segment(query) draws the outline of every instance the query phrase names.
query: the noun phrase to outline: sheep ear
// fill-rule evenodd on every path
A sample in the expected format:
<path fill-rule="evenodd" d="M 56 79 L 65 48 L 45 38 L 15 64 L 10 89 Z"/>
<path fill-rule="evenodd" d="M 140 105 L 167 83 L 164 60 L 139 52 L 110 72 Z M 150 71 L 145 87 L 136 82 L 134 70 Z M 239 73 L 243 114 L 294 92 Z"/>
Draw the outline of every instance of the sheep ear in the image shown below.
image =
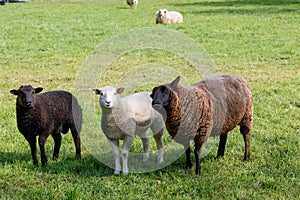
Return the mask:
<path fill-rule="evenodd" d="M 118 88 L 117 90 L 117 94 L 120 94 L 124 92 L 124 88 L 122 87 L 123 88 Z"/>
<path fill-rule="evenodd" d="M 92 89 L 93 92 L 97 95 L 98 95 L 102 92 L 98 89 Z"/>
<path fill-rule="evenodd" d="M 170 87 L 173 91 L 174 90 L 176 89 L 178 84 L 180 80 L 180 76 L 177 77 L 177 78 L 170 83 Z"/>
<path fill-rule="evenodd" d="M 35 92 L 36 94 L 40 93 L 43 89 L 42 87 L 37 87 L 39 88 L 35 88 Z"/>
<path fill-rule="evenodd" d="M 14 95 L 18 95 L 18 91 L 14 89 L 15 90 L 10 90 L 10 93 Z"/>

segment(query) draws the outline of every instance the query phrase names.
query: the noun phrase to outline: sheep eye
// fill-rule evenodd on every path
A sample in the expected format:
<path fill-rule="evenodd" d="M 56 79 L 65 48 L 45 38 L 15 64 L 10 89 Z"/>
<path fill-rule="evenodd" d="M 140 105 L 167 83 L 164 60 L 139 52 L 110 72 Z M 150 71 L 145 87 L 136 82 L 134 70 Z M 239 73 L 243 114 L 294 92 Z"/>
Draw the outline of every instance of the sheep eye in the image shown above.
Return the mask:
<path fill-rule="evenodd" d="M 103 96 L 103 92 L 100 92 L 100 95 Z"/>

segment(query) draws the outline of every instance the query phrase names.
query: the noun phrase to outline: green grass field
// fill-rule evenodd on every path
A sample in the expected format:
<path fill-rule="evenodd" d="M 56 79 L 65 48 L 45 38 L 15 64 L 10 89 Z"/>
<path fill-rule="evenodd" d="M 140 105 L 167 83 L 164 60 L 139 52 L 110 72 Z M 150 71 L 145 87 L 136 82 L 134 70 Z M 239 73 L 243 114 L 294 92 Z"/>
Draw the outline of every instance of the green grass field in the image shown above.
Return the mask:
<path fill-rule="evenodd" d="M 33 0 L 27 3 L 10 3 L 0 7 L 0 107 L 0 199 L 183 199 L 300 199 L 300 50 L 300 0 L 164 0 L 140 0 L 137 10 L 131 10 L 124 0 L 51 1 L 43 0 Z M 244 146 L 242 137 L 237 128 L 229 133 L 224 158 L 216 159 L 217 144 L 202 161 L 202 174 L 196 177 L 193 170 L 185 170 L 185 154 L 170 165 L 156 171 L 147 173 L 131 173 L 126 176 L 113 176 L 113 170 L 97 160 L 83 144 L 81 161 L 75 160 L 75 150 L 71 134 L 64 135 L 59 159 L 55 161 L 50 160 L 53 149 L 53 139 L 49 137 L 46 144 L 46 151 L 49 161 L 47 167 L 33 166 L 28 144 L 16 127 L 15 97 L 8 92 L 24 84 L 44 87 L 46 91 L 61 89 L 76 92 L 75 84 L 78 73 L 85 61 L 101 43 L 127 31 L 140 28 L 157 28 L 164 30 L 172 30 L 191 38 L 202 46 L 210 56 L 218 70 L 218 74 L 234 74 L 244 77 L 249 83 L 252 89 L 254 101 L 254 121 L 251 138 L 251 162 L 242 162 Z M 116 59 L 104 73 L 98 85 L 115 84 L 134 66 L 141 66 L 148 63 L 160 63 L 173 67 L 186 77 L 190 84 L 199 79 L 190 69 L 181 67 L 189 64 L 185 59 L 171 52 L 143 49 L 130 52 Z M 183 14 L 184 23 L 169 25 L 155 25 L 155 12 L 161 8 L 178 11 Z M 151 85 L 144 85 L 141 90 L 151 90 Z M 132 151 L 138 150 L 139 145 L 134 144 Z M 89 134 L 83 130 L 81 136 Z M 85 120 L 83 126 L 89 126 Z M 165 139 L 169 137 L 166 132 Z"/>

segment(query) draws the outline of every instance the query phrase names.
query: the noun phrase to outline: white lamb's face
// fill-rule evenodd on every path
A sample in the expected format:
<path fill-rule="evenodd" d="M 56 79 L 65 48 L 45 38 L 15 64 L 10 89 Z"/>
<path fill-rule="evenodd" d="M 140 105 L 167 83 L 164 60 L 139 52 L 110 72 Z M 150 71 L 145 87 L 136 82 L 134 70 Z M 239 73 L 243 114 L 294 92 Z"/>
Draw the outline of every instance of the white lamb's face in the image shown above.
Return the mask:
<path fill-rule="evenodd" d="M 124 90 L 124 88 L 120 88 L 116 89 L 114 87 L 110 86 L 106 86 L 106 87 L 99 89 L 93 89 L 93 90 L 96 95 L 100 95 L 99 102 L 100 106 L 104 108 L 113 108 L 117 103 L 119 97 L 118 94 L 122 93 Z"/>
<path fill-rule="evenodd" d="M 112 108 L 115 104 L 116 98 L 118 98 L 117 95 L 118 95 L 116 89 L 111 87 L 107 87 L 100 89 L 100 94 L 99 103 L 101 107 L 110 108 Z"/>

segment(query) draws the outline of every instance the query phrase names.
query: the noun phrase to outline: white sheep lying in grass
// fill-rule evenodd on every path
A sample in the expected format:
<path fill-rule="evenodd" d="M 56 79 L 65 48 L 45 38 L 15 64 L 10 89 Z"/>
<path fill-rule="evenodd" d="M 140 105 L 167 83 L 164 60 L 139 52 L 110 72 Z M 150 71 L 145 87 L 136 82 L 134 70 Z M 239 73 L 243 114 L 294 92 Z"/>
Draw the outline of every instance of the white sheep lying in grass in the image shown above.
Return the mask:
<path fill-rule="evenodd" d="M 145 161 L 149 158 L 150 140 L 147 131 L 148 127 L 152 130 L 158 151 L 158 163 L 163 162 L 163 149 L 162 138 L 164 123 L 162 116 L 158 112 L 153 109 L 151 104 L 152 100 L 150 97 L 150 93 L 144 92 L 137 93 L 123 98 L 119 98 L 119 94 L 123 92 L 125 88 L 120 88 L 116 89 L 111 86 L 107 86 L 100 89 L 92 89 L 96 95 L 100 95 L 99 103 L 102 110 L 101 127 L 102 130 L 106 136 L 115 156 L 115 169 L 114 174 L 119 175 L 121 171 L 119 144 L 119 140 L 123 140 L 122 151 L 122 160 L 123 164 L 122 169 L 123 174 L 128 174 L 128 167 L 127 163 L 129 151 L 132 145 L 135 135 L 137 135 L 141 138 L 143 146 L 143 161 Z"/>
<path fill-rule="evenodd" d="M 177 23 L 181 23 L 183 22 L 183 18 L 182 14 L 176 11 L 169 11 L 166 9 L 161 9 L 156 12 L 156 24 L 160 23 L 161 24 L 168 24 Z"/>

